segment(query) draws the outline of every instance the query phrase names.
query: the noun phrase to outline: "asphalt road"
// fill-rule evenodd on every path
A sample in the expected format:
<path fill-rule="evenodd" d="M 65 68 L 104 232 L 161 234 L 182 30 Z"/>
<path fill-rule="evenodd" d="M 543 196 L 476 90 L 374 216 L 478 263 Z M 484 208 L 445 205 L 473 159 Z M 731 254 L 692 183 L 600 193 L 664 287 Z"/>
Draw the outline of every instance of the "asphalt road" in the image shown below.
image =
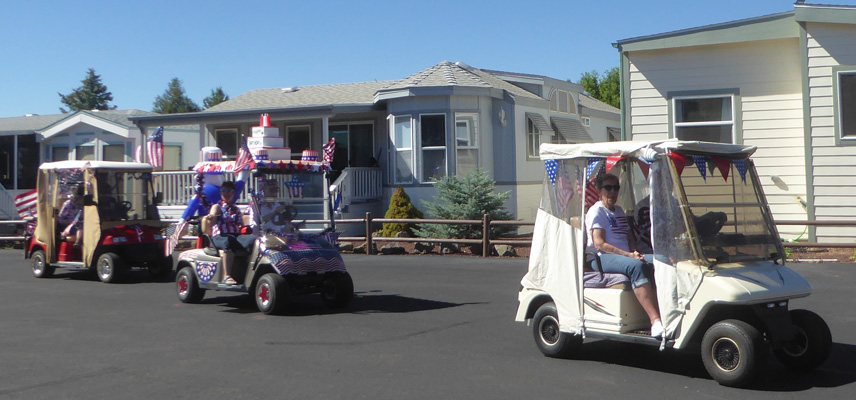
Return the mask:
<path fill-rule="evenodd" d="M 316 296 L 300 297 L 286 316 L 264 316 L 247 296 L 209 292 L 202 304 L 184 305 L 177 300 L 172 283 L 148 283 L 145 273 L 133 274 L 127 283 L 106 285 L 81 274 L 59 273 L 52 279 L 34 279 L 19 250 L 1 250 L 0 255 L 0 399 L 502 399 L 541 398 L 661 399 L 668 398 L 740 399 L 795 398 L 851 399 L 856 385 L 856 307 L 852 288 L 856 280 L 856 264 L 793 264 L 812 284 L 816 292 L 809 298 L 792 302 L 792 307 L 813 309 L 828 320 L 835 342 L 831 359 L 818 370 L 808 374 L 791 373 L 772 360 L 754 388 L 745 390 L 722 387 L 708 377 L 697 355 L 610 342 L 587 342 L 577 360 L 559 360 L 543 357 L 534 346 L 530 328 L 514 321 L 519 281 L 526 269 L 527 260 L 431 256 L 345 256 L 358 293 L 349 307 L 339 312 L 327 310 Z"/>

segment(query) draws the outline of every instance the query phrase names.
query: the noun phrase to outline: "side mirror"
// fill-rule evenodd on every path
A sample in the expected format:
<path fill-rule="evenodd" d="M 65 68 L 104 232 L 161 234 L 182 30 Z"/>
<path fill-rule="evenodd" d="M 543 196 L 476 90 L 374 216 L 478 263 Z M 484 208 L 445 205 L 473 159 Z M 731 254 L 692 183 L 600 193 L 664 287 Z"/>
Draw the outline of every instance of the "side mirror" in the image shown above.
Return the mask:
<path fill-rule="evenodd" d="M 98 204 L 95 202 L 92 194 L 88 194 L 83 197 L 84 206 L 94 206 Z"/>
<path fill-rule="evenodd" d="M 163 202 L 163 192 L 157 192 L 153 200 L 155 205 L 158 205 Z"/>

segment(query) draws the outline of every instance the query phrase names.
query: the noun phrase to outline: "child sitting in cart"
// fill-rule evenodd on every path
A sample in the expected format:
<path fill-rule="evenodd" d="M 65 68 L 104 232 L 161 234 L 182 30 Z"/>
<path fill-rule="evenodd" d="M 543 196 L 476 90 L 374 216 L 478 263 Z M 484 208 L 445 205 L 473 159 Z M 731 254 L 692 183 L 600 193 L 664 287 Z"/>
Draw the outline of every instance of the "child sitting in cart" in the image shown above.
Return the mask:
<path fill-rule="evenodd" d="M 243 221 L 243 215 L 238 206 L 234 204 L 235 192 L 235 182 L 228 181 L 223 183 L 220 189 L 221 201 L 211 206 L 210 212 L 206 217 L 212 225 L 212 245 L 219 250 L 223 266 L 224 274 L 222 283 L 229 285 L 238 284 L 230 274 L 230 268 L 233 264 L 235 251 L 244 251 L 251 246 L 255 237 L 251 235 L 242 235 Z"/>

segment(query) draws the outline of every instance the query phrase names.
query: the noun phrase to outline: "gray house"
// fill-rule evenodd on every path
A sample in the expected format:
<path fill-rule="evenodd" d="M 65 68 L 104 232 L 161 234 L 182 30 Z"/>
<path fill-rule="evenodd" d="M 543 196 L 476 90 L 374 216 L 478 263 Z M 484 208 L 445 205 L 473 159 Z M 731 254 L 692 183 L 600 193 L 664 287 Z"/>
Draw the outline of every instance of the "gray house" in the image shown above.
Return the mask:
<path fill-rule="evenodd" d="M 347 214 L 358 216 L 370 211 L 377 215 L 385 212 L 390 197 L 397 186 L 403 186 L 418 207 L 421 200 L 431 200 L 435 192 L 432 180 L 449 175 L 463 175 L 481 167 L 498 183 L 498 190 L 512 192 L 508 207 L 518 218 L 532 219 L 537 208 L 544 166 L 538 157 L 538 146 L 544 142 L 571 143 L 614 140 L 620 128 L 619 110 L 585 95 L 579 85 L 545 76 L 478 69 L 462 63 L 442 62 L 401 80 L 393 81 L 254 90 L 198 113 L 138 116 L 130 118 L 144 134 L 156 126 L 196 124 L 200 125 L 199 146 L 219 146 L 226 158 L 235 157 L 240 144 L 258 122 L 260 114 L 267 113 L 297 159 L 305 149 L 317 150 L 332 137 L 338 143 L 333 169 L 347 172 Z"/>

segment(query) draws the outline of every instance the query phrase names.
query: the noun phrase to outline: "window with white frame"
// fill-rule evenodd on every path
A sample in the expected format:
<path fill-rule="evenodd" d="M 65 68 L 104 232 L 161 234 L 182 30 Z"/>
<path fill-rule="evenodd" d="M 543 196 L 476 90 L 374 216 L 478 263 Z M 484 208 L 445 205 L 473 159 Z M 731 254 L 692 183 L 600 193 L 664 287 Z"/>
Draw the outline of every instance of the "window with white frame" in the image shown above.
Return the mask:
<path fill-rule="evenodd" d="M 583 126 L 589 127 L 591 125 L 591 121 L 589 117 L 581 117 L 581 121 Z"/>
<path fill-rule="evenodd" d="M 446 150 L 446 118 L 445 114 L 424 114 L 420 116 L 420 132 L 421 173 L 419 177 L 421 182 L 425 183 L 429 182 L 433 179 L 439 179 L 445 177 L 447 173 Z"/>
<path fill-rule="evenodd" d="M 570 92 L 562 90 L 554 89 L 551 92 L 550 103 L 550 107 L 551 111 L 570 114 L 575 114 L 576 112 L 574 103 L 573 98 Z"/>
<path fill-rule="evenodd" d="M 531 158 L 539 158 L 539 149 L 541 142 L 541 132 L 532 119 L 527 118 L 527 156 Z"/>
<path fill-rule="evenodd" d="M 393 183 L 412 183 L 413 179 L 413 159 L 412 120 L 410 115 L 404 116 L 395 116 L 391 118 L 392 121 L 391 138 L 393 150 L 390 152 L 393 159 L 391 165 L 393 173 Z"/>
<path fill-rule="evenodd" d="M 856 138 L 856 71 L 848 71 L 846 72 L 839 72 L 838 77 L 838 99 L 839 133 L 841 138 L 851 139 Z"/>
<path fill-rule="evenodd" d="M 310 125 L 298 125 L 296 126 L 286 126 L 286 146 L 290 148 L 291 150 L 292 159 L 301 160 L 303 150 L 311 150 L 311 129 Z"/>
<path fill-rule="evenodd" d="M 479 166 L 478 133 L 478 114 L 474 113 L 455 113 L 455 140 L 456 162 L 456 174 L 460 176 L 465 175 L 476 170 Z"/>
<path fill-rule="evenodd" d="M 678 97 L 673 98 L 673 122 L 675 137 L 682 140 L 692 140 L 725 143 L 733 143 L 734 139 L 733 95 L 714 95 L 710 96 Z"/>

